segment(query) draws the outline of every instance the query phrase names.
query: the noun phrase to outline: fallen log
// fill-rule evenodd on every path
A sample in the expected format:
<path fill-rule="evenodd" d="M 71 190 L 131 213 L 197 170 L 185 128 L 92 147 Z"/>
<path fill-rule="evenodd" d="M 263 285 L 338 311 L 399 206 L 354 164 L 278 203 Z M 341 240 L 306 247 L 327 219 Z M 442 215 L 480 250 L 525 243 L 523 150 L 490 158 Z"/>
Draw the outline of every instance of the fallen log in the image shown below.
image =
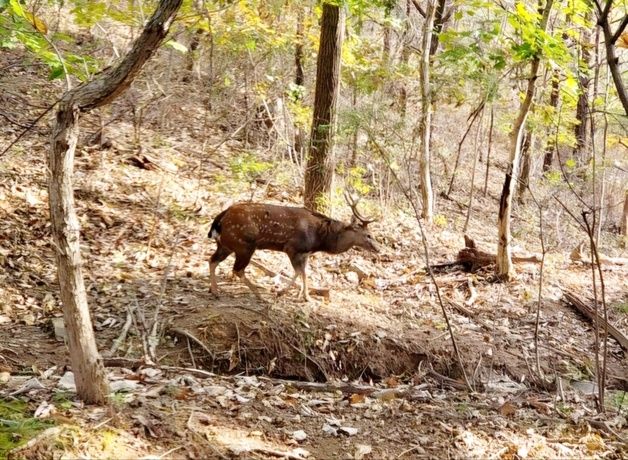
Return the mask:
<path fill-rule="evenodd" d="M 496 262 L 496 254 L 491 253 L 478 249 L 476 244 L 472 239 L 465 235 L 465 248 L 460 250 L 457 256 L 456 263 L 461 264 L 466 268 L 471 270 L 475 270 L 484 266 L 491 265 Z M 542 259 L 541 255 L 534 254 L 522 256 L 514 255 L 512 257 L 512 261 L 516 263 L 540 263 Z"/>
<path fill-rule="evenodd" d="M 579 262 L 586 265 L 590 265 L 591 263 L 590 253 L 587 250 L 585 243 L 581 243 L 574 248 L 570 254 L 570 259 L 574 262 Z M 610 257 L 600 253 L 599 256 L 599 260 L 601 265 L 628 265 L 628 258 Z"/>
<path fill-rule="evenodd" d="M 588 318 L 594 324 L 599 324 L 601 330 L 607 330 L 609 335 L 615 339 L 624 350 L 628 350 L 628 338 L 612 324 L 606 322 L 604 318 L 595 312 L 594 308 L 584 302 L 575 295 L 569 292 L 565 292 L 563 296 L 566 303 L 574 307 Z"/>

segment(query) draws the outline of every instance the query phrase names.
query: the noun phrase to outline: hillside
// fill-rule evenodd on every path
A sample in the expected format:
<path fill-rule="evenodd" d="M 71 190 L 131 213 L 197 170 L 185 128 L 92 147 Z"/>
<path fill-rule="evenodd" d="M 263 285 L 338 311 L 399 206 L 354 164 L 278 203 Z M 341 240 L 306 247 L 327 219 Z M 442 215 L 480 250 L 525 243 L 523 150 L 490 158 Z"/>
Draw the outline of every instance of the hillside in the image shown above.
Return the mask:
<path fill-rule="evenodd" d="M 264 123 L 246 118 L 239 127 L 222 94 L 209 101 L 204 81 L 177 74 L 162 95 L 151 97 L 147 88 L 157 86 L 172 55 L 162 49 L 125 94 L 106 107 L 80 116 L 81 134 L 74 164 L 74 195 L 81 228 L 82 268 L 97 341 L 113 391 L 107 407 L 84 405 L 76 396 L 63 323 L 49 213 L 46 159 L 49 153 L 54 109 L 29 130 L 28 126 L 63 93 L 63 82 L 48 80 L 48 69 L 34 63 L 26 50 L 13 49 L 0 54 L 0 150 L 25 133 L 0 159 L 0 457 L 16 458 L 444 458 L 625 458 L 628 454 L 626 417 L 628 382 L 626 351 L 614 338 L 607 338 L 606 413 L 596 413 L 595 325 L 566 300 L 565 292 L 593 303 L 587 236 L 553 197 L 576 209 L 567 187 L 533 175 L 531 189 L 543 208 L 544 257 L 541 303 L 537 299 L 542 267 L 538 261 L 516 262 L 514 281 L 498 282 L 492 265 L 471 269 L 454 263 L 468 236 L 484 251 L 496 253 L 499 202 L 508 161 L 508 129 L 496 129 L 486 191 L 483 172 L 475 178 L 472 212 L 465 232 L 474 150 L 465 144 L 452 194 L 446 195 L 457 147 L 473 106 L 441 103 L 434 115 L 433 174 L 436 218 L 421 230 L 400 185 L 385 173 L 385 160 L 365 153 L 361 177 L 338 173 L 339 186 L 370 184 L 362 200 L 363 208 L 380 218 L 369 227 L 382 250 L 377 254 L 354 249 L 339 255 L 313 253 L 308 270 L 311 287 L 324 293 L 306 303 L 297 299 L 298 288 L 279 298 L 276 293 L 294 273 L 285 253 L 258 250 L 246 273 L 262 289 L 261 301 L 232 272 L 233 256 L 218 267 L 220 296 L 210 295 L 208 262 L 217 244 L 206 237 L 213 217 L 233 203 L 247 200 L 295 206 L 303 205 L 303 165 L 286 156 Z M 607 212 L 598 249 L 610 262 L 601 265 L 608 322 L 628 336 L 628 255 L 614 226 L 620 212 L 619 205 Z M 538 209 L 529 197 L 514 206 L 512 222 L 514 255 L 541 254 Z M 618 203 L 626 178 L 619 168 L 609 170 L 607 196 Z M 352 213 L 337 192 L 332 217 L 348 222 Z M 149 339 L 156 320 L 156 363 L 146 363 Z M 446 310 L 464 370 L 460 366 L 439 299 Z M 422 237 L 426 240 L 436 285 L 428 274 Z M 503 99 L 494 109 L 505 118 L 513 101 Z M 608 150 L 609 157 L 625 164 L 620 144 Z M 583 260 L 574 260 L 574 251 L 583 242 Z M 586 181 L 574 178 L 575 185 L 587 191 Z M 535 352 L 537 307 L 539 351 Z M 485 171 L 486 156 L 476 171 Z"/>

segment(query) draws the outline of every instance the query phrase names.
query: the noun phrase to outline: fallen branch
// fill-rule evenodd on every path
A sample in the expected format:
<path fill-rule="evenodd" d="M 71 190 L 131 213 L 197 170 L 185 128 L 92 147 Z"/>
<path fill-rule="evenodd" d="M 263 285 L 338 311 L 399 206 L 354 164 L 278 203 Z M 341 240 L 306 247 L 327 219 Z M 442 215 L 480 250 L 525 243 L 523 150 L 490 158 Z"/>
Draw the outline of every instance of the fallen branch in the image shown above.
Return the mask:
<path fill-rule="evenodd" d="M 259 377 L 259 379 L 269 381 L 275 384 L 281 384 L 292 387 L 299 390 L 305 391 L 326 392 L 324 393 L 335 392 L 339 392 L 347 394 L 354 394 L 369 395 L 382 389 L 373 386 L 339 382 L 309 382 L 266 377 Z"/>
<path fill-rule="evenodd" d="M 126 339 L 128 333 L 133 323 L 133 315 L 136 307 L 132 307 L 127 309 L 127 315 L 125 323 L 119 335 L 113 343 L 108 353 L 108 356 L 113 356 L 117 350 L 122 344 Z"/>
<path fill-rule="evenodd" d="M 580 262 L 586 265 L 591 265 L 591 259 L 587 255 L 585 246 L 584 242 L 575 247 L 570 254 L 570 259 L 574 262 Z M 610 257 L 603 254 L 599 254 L 600 263 L 603 265 L 628 265 L 628 258 Z"/>
<path fill-rule="evenodd" d="M 199 346 L 215 361 L 216 358 L 213 352 L 199 339 L 189 332 L 183 329 L 175 328 L 168 328 L 167 332 L 184 337 L 188 339 L 193 342 Z"/>
<path fill-rule="evenodd" d="M 304 456 L 287 451 L 283 451 L 266 448 L 260 447 L 254 447 L 247 451 L 252 452 L 256 452 L 284 459 L 293 460 L 306 460 Z"/>
<path fill-rule="evenodd" d="M 447 302 L 455 309 L 461 314 L 467 317 L 481 325 L 485 329 L 489 331 L 494 330 L 489 324 L 482 320 L 478 318 L 476 314 L 475 315 L 473 311 L 449 298 L 446 298 Z"/>
<path fill-rule="evenodd" d="M 148 365 L 148 364 L 144 358 L 134 359 L 136 358 L 112 357 L 103 357 L 103 365 L 106 367 L 116 367 L 125 368 L 133 370 L 137 370 L 141 367 Z"/>
<path fill-rule="evenodd" d="M 455 263 L 463 264 L 464 265 L 472 270 L 475 270 L 484 266 L 495 264 L 496 260 L 496 254 L 483 251 L 477 248 L 475 242 L 465 235 L 465 248 L 461 249 L 459 252 Z M 516 263 L 522 262 L 537 263 L 541 263 L 542 257 L 536 254 L 531 255 L 521 256 L 512 255 L 512 261 Z"/>
<path fill-rule="evenodd" d="M 277 273 L 267 268 L 259 262 L 252 260 L 250 264 L 261 270 L 268 276 L 273 278 L 278 276 L 282 280 L 287 282 L 291 282 L 291 279 L 281 273 Z M 309 287 L 308 290 L 310 294 L 316 295 L 324 298 L 328 300 L 330 299 L 330 289 L 325 289 L 313 287 Z"/>
<path fill-rule="evenodd" d="M 45 430 L 30 440 L 25 444 L 9 451 L 7 458 L 12 459 L 29 458 L 30 456 L 27 451 L 34 448 L 40 443 L 44 443 L 48 445 L 54 444 L 55 438 L 65 429 L 61 426 L 54 426 Z"/>
<path fill-rule="evenodd" d="M 467 385 L 459 381 L 442 375 L 438 373 L 432 369 L 428 370 L 428 375 L 439 381 L 443 385 L 449 386 L 455 389 L 464 390 L 468 390 Z"/>
<path fill-rule="evenodd" d="M 605 321 L 603 317 L 596 313 L 594 309 L 580 299 L 575 295 L 569 292 L 565 292 L 563 295 L 566 303 L 574 307 L 583 314 L 591 321 L 595 324 L 598 324 L 602 330 L 607 330 L 609 334 L 615 339 L 624 350 L 628 350 L 628 338 L 624 335 L 613 325 Z"/>

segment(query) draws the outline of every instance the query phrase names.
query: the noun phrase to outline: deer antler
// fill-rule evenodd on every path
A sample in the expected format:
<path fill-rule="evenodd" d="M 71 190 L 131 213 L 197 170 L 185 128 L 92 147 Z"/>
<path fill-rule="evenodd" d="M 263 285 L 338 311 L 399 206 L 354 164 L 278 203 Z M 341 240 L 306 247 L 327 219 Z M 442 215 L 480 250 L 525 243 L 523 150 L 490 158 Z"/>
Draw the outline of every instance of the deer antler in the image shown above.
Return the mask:
<path fill-rule="evenodd" d="M 372 218 L 368 219 L 363 217 L 357 209 L 357 207 L 360 201 L 360 197 L 356 200 L 349 192 L 345 191 L 344 195 L 348 205 L 349 205 L 355 218 L 359 220 L 363 225 L 367 225 L 377 220 L 376 218 Z"/>

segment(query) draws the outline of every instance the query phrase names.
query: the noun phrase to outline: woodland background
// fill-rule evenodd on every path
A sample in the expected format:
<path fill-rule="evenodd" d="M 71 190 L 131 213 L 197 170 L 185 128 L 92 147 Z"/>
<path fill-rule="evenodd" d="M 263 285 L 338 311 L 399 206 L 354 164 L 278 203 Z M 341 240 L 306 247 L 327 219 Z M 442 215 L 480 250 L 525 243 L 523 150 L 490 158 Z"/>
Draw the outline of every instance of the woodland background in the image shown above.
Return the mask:
<path fill-rule="evenodd" d="M 427 0 L 319 2 L 267 1 L 0 1 L 0 424 L 0 457 L 29 458 L 76 456 L 131 458 L 251 458 L 584 457 L 626 457 L 628 265 L 628 191 L 627 4 L 621 1 L 473 1 Z M 325 294 L 304 305 L 293 296 L 275 298 L 274 290 L 293 274 L 285 255 L 257 252 L 248 275 L 265 289 L 262 302 L 230 275 L 230 260 L 220 266 L 222 297 L 209 296 L 208 259 L 215 248 L 206 236 L 213 217 L 235 201 L 250 200 L 313 207 L 345 221 L 351 216 L 343 192 L 359 196 L 365 213 L 381 217 L 371 231 L 382 246 L 382 254 L 313 255 L 309 271 L 313 286 Z M 159 25 L 140 65 L 105 91 L 152 23 Z M 161 24 L 149 20 L 161 8 L 169 12 Z M 72 129 L 60 129 L 69 117 Z"/>

